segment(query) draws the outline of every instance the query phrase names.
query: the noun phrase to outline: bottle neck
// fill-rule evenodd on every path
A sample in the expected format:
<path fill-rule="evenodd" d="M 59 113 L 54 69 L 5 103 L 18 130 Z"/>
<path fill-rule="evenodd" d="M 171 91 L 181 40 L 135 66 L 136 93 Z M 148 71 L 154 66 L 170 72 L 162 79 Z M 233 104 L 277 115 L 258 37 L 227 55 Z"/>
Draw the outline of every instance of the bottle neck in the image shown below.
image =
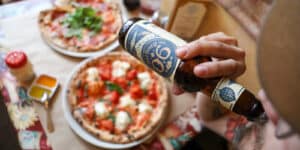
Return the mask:
<path fill-rule="evenodd" d="M 211 78 L 210 82 L 208 82 L 206 87 L 202 90 L 200 91 L 202 92 L 206 95 L 210 97 L 211 97 L 218 84 L 219 83 L 221 78 L 219 76 L 218 78 L 212 79 Z"/>

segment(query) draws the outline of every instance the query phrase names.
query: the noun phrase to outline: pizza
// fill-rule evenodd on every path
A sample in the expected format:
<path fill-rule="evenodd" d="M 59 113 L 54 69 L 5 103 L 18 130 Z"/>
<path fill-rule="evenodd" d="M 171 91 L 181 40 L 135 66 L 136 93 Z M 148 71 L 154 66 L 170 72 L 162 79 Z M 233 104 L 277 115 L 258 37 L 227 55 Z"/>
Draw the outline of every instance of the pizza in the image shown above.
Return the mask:
<path fill-rule="evenodd" d="M 154 72 L 149 69 L 144 65 L 140 63 L 135 58 L 124 52 L 114 52 L 98 58 L 94 58 L 86 63 L 72 76 L 67 92 L 67 98 L 69 102 L 73 116 L 79 123 L 81 126 L 101 140 L 113 143 L 129 143 L 142 138 L 152 133 L 154 129 L 160 125 L 164 119 L 167 110 L 168 98 L 167 89 L 164 80 Z"/>
<path fill-rule="evenodd" d="M 84 3 L 78 3 L 78 5 L 71 5 L 56 7 L 52 9 L 43 11 L 40 12 L 38 21 L 40 30 L 43 38 L 48 43 L 55 46 L 67 51 L 80 52 L 90 52 L 99 51 L 113 42 L 117 39 L 118 33 L 122 25 L 122 19 L 120 9 L 116 3 L 108 2 L 104 2 L 100 1 L 92 3 L 87 3 L 88 1 Z"/>

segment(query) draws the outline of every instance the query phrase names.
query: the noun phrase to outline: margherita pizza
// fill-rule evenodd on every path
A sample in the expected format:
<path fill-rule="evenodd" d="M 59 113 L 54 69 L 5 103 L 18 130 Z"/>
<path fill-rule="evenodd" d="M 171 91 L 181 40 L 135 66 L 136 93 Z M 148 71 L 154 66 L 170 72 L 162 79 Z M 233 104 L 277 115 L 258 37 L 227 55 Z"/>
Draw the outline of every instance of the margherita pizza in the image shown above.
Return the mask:
<path fill-rule="evenodd" d="M 105 55 L 105 56 L 93 59 L 80 68 L 76 74 L 74 74 L 69 85 L 68 90 L 67 97 L 71 106 L 74 118 L 88 131 L 96 136 L 100 139 L 108 142 L 117 143 L 128 143 L 142 138 L 148 135 L 162 122 L 166 112 L 168 102 L 167 95 L 167 89 L 163 79 L 140 63 L 134 58 L 128 54 L 121 52 L 116 52 Z"/>
<path fill-rule="evenodd" d="M 89 52 L 96 51 L 100 50 L 116 40 L 119 31 L 122 25 L 122 19 L 120 10 L 117 4 L 113 3 L 103 2 L 97 2 L 90 3 L 88 0 L 86 3 L 82 2 L 75 6 L 73 5 L 53 8 L 53 9 L 42 11 L 39 16 L 39 26 L 43 37 L 47 42 L 65 50 L 76 52 Z"/>

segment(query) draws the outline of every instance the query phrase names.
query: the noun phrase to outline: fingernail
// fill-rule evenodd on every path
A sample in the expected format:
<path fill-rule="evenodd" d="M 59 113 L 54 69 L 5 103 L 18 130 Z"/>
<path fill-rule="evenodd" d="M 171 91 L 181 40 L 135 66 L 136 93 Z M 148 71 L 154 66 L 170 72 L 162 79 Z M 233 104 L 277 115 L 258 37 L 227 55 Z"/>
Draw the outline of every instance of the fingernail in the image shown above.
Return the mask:
<path fill-rule="evenodd" d="M 176 51 L 176 55 L 179 57 L 184 58 L 187 52 L 184 48 L 178 48 Z"/>
<path fill-rule="evenodd" d="M 208 71 L 207 67 L 203 66 L 199 65 L 201 66 L 196 66 L 194 70 L 194 73 L 199 76 L 205 76 L 206 75 Z"/>

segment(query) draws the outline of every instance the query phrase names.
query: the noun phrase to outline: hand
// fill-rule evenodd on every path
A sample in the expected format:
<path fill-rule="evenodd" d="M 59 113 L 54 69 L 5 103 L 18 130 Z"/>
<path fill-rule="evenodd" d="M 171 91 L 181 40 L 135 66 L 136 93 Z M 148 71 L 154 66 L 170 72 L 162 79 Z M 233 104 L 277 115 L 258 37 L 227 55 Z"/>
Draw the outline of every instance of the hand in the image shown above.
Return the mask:
<path fill-rule="evenodd" d="M 203 56 L 208 56 L 213 58 L 213 61 L 209 62 L 205 62 L 197 65 L 194 69 L 194 74 L 201 78 L 210 78 L 215 77 L 226 76 L 230 78 L 235 78 L 244 73 L 246 69 L 245 62 L 245 51 L 237 46 L 238 44 L 237 39 L 226 35 L 220 32 L 219 33 L 215 33 L 207 35 L 208 36 L 203 36 L 199 39 L 192 42 L 184 46 L 177 49 L 176 53 L 177 57 L 183 60 L 193 58 L 200 55 Z M 175 85 L 173 88 L 173 93 L 177 95 L 184 93 L 182 89 Z"/>

